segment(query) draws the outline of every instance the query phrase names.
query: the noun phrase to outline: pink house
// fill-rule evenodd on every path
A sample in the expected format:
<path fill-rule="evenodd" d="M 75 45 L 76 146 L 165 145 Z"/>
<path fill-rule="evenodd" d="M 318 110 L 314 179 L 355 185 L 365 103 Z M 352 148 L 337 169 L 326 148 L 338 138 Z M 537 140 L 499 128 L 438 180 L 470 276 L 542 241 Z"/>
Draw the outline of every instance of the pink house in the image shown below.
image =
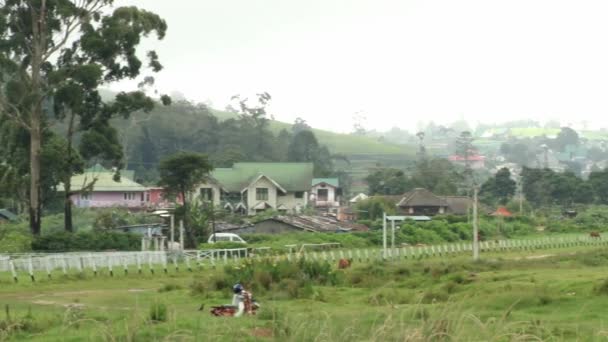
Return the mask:
<path fill-rule="evenodd" d="M 94 181 L 91 191 L 81 191 L 71 196 L 74 206 L 81 208 L 91 208 L 120 207 L 138 210 L 142 210 L 153 206 L 148 188 L 132 180 L 132 172 L 124 172 L 119 181 L 114 180 L 114 172 L 105 169 L 99 165 L 89 169 L 82 174 L 71 177 L 72 192 L 86 187 Z M 63 191 L 63 185 L 59 184 L 58 191 Z"/>
<path fill-rule="evenodd" d="M 471 155 L 466 158 L 466 161 L 464 156 L 457 155 L 453 155 L 448 157 L 448 160 L 456 164 L 465 165 L 467 160 L 472 170 L 473 169 L 481 169 L 485 168 L 485 156 L 474 154 L 476 155 Z"/>
<path fill-rule="evenodd" d="M 164 188 L 160 187 L 148 187 L 149 200 L 149 204 L 157 208 L 164 208 L 171 207 L 175 203 L 180 204 L 184 203 L 179 195 L 174 201 L 170 201 L 165 198 L 165 192 Z"/>

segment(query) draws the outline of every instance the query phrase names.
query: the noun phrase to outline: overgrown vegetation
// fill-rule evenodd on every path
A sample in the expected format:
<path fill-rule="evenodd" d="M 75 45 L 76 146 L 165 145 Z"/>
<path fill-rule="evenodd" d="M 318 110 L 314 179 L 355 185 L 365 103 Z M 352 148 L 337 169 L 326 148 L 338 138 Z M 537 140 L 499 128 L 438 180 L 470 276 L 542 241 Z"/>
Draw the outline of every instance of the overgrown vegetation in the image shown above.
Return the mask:
<path fill-rule="evenodd" d="M 264 260 L 227 266 L 195 273 L 184 272 L 170 275 L 130 275 L 125 278 L 68 278 L 60 280 L 43 280 L 32 287 L 6 282 L 0 289 L 0 300 L 8 304 L 9 309 L 0 320 L 0 340 L 28 340 L 39 341 L 100 339 L 105 340 L 161 340 L 175 337 L 214 341 L 226 340 L 226 336 L 238 340 L 312 341 L 317 340 L 345 341 L 358 340 L 387 341 L 420 340 L 500 340 L 505 337 L 521 340 L 592 340 L 604 333 L 602 322 L 607 301 L 605 276 L 608 253 L 602 250 L 583 252 L 570 253 L 542 258 L 472 261 L 461 256 L 447 261 L 435 260 L 362 264 L 355 262 L 351 269 L 342 270 L 320 261 L 295 262 Z M 262 306 L 257 316 L 228 319 L 213 317 L 207 312 L 211 306 L 230 302 L 233 282 L 243 282 Z M 30 301 L 23 301 L 34 293 L 39 294 Z"/>

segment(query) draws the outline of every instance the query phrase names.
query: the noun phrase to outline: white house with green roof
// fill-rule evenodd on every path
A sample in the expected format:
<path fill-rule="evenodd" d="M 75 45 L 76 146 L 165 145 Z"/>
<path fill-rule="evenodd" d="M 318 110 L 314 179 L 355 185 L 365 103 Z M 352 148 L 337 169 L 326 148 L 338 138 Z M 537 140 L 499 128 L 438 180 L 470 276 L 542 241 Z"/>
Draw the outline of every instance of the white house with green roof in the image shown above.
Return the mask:
<path fill-rule="evenodd" d="M 77 193 L 71 196 L 72 201 L 75 207 L 88 208 L 121 207 L 132 209 L 142 209 L 147 207 L 150 202 L 150 198 L 148 188 L 132 180 L 133 175 L 133 171 L 121 171 L 121 175 L 120 180 L 114 180 L 114 172 L 106 169 L 99 165 L 87 169 L 83 174 L 75 175 L 71 178 L 71 185 L 72 191 L 82 189 L 94 181 L 94 183 L 90 190 Z M 63 184 L 59 184 L 58 191 L 64 191 Z"/>
<path fill-rule="evenodd" d="M 329 209 L 334 208 L 338 208 L 340 205 L 340 193 L 339 182 L 338 178 L 314 178 L 311 183 L 311 190 L 310 199 L 314 204 L 315 208 L 325 208 Z"/>
<path fill-rule="evenodd" d="M 232 168 L 217 168 L 212 172 L 208 181 L 198 187 L 198 194 L 204 201 L 211 201 L 215 205 L 236 212 L 251 215 L 270 209 L 286 213 L 297 213 L 307 206 L 311 182 L 313 178 L 313 163 L 252 163 L 244 162 L 234 164 Z"/>

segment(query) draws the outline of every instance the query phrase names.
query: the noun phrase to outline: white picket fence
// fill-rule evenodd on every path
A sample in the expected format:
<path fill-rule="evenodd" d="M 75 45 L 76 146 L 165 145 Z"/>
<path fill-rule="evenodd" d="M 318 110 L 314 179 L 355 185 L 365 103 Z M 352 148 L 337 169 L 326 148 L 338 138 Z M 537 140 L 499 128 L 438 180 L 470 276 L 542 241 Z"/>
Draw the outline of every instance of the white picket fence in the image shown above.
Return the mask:
<path fill-rule="evenodd" d="M 246 258 L 262 259 L 270 257 L 257 253 L 250 253 L 246 248 L 217 250 L 174 252 L 165 251 L 143 252 L 96 252 L 60 253 L 0 254 L 0 272 L 9 272 L 16 282 L 20 276 L 29 276 L 33 281 L 44 272 L 50 279 L 53 274 L 86 273 L 104 273 L 112 276 L 116 273 L 135 271 L 139 273 L 146 272 L 166 272 L 173 269 L 178 272 L 180 268 L 192 271 L 193 267 L 204 268 L 239 261 Z M 459 242 L 434 245 L 403 246 L 387 249 L 386 253 L 381 248 L 340 249 L 304 252 L 300 253 L 294 252 L 272 256 L 271 258 L 284 259 L 294 261 L 300 258 L 334 262 L 343 258 L 353 259 L 358 261 L 397 260 L 418 259 L 430 257 L 447 257 L 472 253 L 472 243 Z M 530 251 L 534 250 L 583 246 L 599 246 L 608 245 L 608 239 L 600 239 L 586 236 L 531 239 L 486 241 L 480 242 L 480 251 L 484 253 L 489 252 Z"/>

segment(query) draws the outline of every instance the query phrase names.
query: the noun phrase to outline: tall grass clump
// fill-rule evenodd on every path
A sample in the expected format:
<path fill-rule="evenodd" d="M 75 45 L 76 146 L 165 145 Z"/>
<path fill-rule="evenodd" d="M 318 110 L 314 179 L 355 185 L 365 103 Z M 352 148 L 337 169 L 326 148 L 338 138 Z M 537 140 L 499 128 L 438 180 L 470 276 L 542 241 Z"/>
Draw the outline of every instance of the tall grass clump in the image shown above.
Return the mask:
<path fill-rule="evenodd" d="M 165 304 L 156 302 L 151 305 L 148 317 L 150 322 L 156 323 L 159 322 L 166 322 L 168 317 L 167 314 L 167 308 Z"/>

